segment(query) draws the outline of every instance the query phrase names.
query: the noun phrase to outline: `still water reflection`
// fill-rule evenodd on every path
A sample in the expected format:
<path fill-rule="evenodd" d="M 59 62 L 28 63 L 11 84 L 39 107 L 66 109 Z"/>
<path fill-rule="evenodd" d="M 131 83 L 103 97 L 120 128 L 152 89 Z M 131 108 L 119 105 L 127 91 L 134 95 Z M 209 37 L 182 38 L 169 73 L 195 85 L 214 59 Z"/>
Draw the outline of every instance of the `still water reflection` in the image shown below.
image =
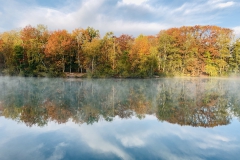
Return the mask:
<path fill-rule="evenodd" d="M 189 78 L 153 79 L 51 79 L 0 77 L 0 159 L 87 159 L 238 159 L 240 155 L 240 125 L 239 121 L 240 113 L 240 79 L 211 79 Z"/>

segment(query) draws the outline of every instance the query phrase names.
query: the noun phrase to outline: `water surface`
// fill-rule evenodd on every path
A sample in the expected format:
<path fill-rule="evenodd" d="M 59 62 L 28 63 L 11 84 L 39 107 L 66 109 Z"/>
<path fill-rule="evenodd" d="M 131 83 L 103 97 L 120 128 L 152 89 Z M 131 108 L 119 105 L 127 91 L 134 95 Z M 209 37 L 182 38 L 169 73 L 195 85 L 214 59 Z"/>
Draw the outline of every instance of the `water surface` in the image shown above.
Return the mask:
<path fill-rule="evenodd" d="M 0 160 L 23 159 L 47 159 L 51 160 L 66 159 L 187 159 L 238 159 L 240 155 L 240 125 L 239 121 L 240 111 L 240 79 L 173 78 L 155 79 L 60 79 L 5 77 L 0 77 Z"/>

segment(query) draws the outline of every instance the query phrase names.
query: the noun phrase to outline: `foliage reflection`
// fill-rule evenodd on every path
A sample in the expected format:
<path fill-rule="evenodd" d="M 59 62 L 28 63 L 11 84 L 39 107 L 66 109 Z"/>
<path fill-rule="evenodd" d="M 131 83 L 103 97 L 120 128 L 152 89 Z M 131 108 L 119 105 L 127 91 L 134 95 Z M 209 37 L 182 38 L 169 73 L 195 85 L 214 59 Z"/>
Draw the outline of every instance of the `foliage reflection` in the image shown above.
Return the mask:
<path fill-rule="evenodd" d="M 136 116 L 141 119 L 148 115 L 155 115 L 161 121 L 165 121 L 182 125 L 209 127 L 213 127 L 219 125 L 226 125 L 230 123 L 232 118 L 240 116 L 240 111 L 239 107 L 240 95 L 238 94 L 239 84 L 239 80 L 209 79 L 192 78 L 186 79 L 100 79 L 86 79 L 80 80 L 24 78 L 14 78 L 2 77 L 0 80 L 0 115 L 25 124 L 30 127 L 34 125 L 41 126 L 47 125 L 50 120 L 59 123 L 64 123 L 72 121 L 78 124 L 92 124 L 102 120 L 109 121 L 113 121 L 116 116 L 123 118 L 129 118 Z"/>

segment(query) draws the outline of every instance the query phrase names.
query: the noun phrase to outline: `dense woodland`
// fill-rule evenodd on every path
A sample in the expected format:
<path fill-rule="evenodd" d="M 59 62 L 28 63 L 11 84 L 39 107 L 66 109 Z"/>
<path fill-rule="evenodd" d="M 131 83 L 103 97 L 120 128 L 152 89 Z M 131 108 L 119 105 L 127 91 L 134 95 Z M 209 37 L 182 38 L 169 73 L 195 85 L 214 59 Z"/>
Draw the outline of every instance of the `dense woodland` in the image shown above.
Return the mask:
<path fill-rule="evenodd" d="M 199 76 L 203 75 L 212 76 L 225 76 L 240 73 L 240 39 L 236 39 L 231 29 L 214 26 L 185 26 L 178 28 L 171 28 L 166 30 L 162 30 L 156 35 L 147 36 L 141 35 L 135 38 L 130 35 L 123 34 L 117 37 L 111 32 L 107 33 L 101 38 L 99 31 L 90 27 L 86 29 L 75 29 L 70 33 L 66 30 L 49 31 L 46 26 L 40 25 L 33 27 L 29 25 L 20 30 L 16 30 L 0 33 L 0 75 L 45 76 L 53 77 L 58 76 L 64 76 L 66 72 L 71 72 L 86 73 L 85 75 L 91 77 L 142 77 L 165 76 Z"/>

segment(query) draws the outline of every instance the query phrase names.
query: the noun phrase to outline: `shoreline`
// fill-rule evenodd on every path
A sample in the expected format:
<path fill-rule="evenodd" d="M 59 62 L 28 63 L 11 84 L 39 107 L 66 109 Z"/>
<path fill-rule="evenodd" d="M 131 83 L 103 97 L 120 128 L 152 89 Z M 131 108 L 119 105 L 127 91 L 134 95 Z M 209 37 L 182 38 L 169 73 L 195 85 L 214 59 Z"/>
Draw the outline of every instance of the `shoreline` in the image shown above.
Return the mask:
<path fill-rule="evenodd" d="M 12 75 L 8 75 L 0 74 L 0 77 L 28 77 L 45 78 L 64 78 L 69 79 L 67 78 L 84 79 L 86 78 L 91 79 L 150 79 L 167 78 L 220 78 L 227 79 L 232 78 L 236 79 L 240 78 L 240 76 L 238 75 L 222 76 L 212 77 L 207 75 L 191 76 L 186 75 L 168 76 L 163 76 L 155 75 L 151 77 L 123 77 L 117 76 L 113 77 L 109 76 L 101 77 L 94 77 L 88 76 L 88 73 L 68 72 L 63 72 L 65 73 L 61 76 L 52 77 L 44 76 L 30 76 Z"/>

